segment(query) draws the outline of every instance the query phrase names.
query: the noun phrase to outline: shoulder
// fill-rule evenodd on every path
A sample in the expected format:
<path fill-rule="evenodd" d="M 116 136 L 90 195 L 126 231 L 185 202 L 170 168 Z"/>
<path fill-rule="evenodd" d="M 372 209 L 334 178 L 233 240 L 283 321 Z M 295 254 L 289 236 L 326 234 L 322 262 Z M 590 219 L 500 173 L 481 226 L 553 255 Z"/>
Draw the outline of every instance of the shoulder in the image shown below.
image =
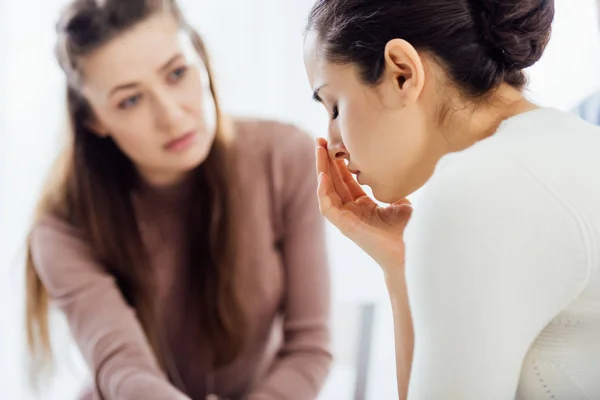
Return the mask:
<path fill-rule="evenodd" d="M 313 138 L 303 130 L 292 124 L 269 120 L 253 119 L 237 119 L 233 145 L 235 158 L 241 175 L 253 175 L 251 180 L 255 182 L 263 177 L 270 181 L 269 185 L 277 192 L 288 190 L 287 186 L 296 184 L 299 179 L 306 180 L 305 175 L 309 174 L 311 179 L 314 175 L 315 155 L 315 143 Z"/>
<path fill-rule="evenodd" d="M 239 118 L 235 120 L 235 138 L 234 142 L 240 147 L 248 148 L 249 145 L 256 152 L 283 153 L 292 149 L 303 150 L 309 149 L 314 150 L 314 142 L 311 136 L 293 124 L 271 120 L 243 118 Z"/>
<path fill-rule="evenodd" d="M 502 193 L 508 195 L 509 193 L 536 194 L 548 201 L 552 201 L 554 194 L 546 188 L 549 179 L 555 172 L 556 158 L 568 148 L 579 150 L 585 147 L 599 143 L 600 133 L 598 128 L 581 120 L 571 114 L 553 109 L 540 109 L 511 118 L 501 125 L 497 133 L 460 152 L 452 153 L 442 158 L 436 167 L 435 171 L 427 186 L 429 193 L 444 192 L 447 198 L 462 197 L 473 197 L 477 198 L 492 197 Z M 572 140 L 575 136 L 592 140 L 583 142 Z M 528 202 L 527 196 L 511 196 L 518 197 L 521 201 Z"/>
<path fill-rule="evenodd" d="M 562 199 L 558 197 L 516 160 L 498 154 L 473 152 L 448 158 L 440 165 L 416 204 L 405 234 L 407 272 L 412 284 L 422 288 L 445 282 L 454 282 L 475 297 L 481 294 L 469 285 L 477 281 L 481 289 L 485 281 L 491 291 L 500 287 L 513 287 L 518 281 L 531 288 L 543 277 L 549 293 L 557 290 L 568 291 L 570 301 L 585 286 L 588 272 L 588 254 L 586 242 L 578 221 Z"/>
<path fill-rule="evenodd" d="M 279 233 L 284 229 L 287 211 L 313 208 L 318 213 L 318 207 L 316 199 L 317 180 L 315 170 L 315 143 L 313 138 L 306 132 L 294 125 L 270 120 L 245 119 L 236 121 L 237 128 L 234 143 L 235 161 L 241 188 L 247 192 L 256 194 L 260 192 L 259 187 L 266 190 L 270 200 L 274 223 Z"/>
<path fill-rule="evenodd" d="M 85 242 L 79 229 L 58 216 L 51 214 L 44 214 L 35 221 L 30 232 L 30 242 L 33 250 L 42 251 L 48 247 L 55 248 L 55 246 L 61 242 L 69 241 L 78 242 Z"/>
<path fill-rule="evenodd" d="M 436 318 L 472 315 L 483 318 L 485 314 L 503 324 L 520 314 L 529 319 L 535 314 L 541 328 L 558 311 L 575 299 L 587 284 L 589 268 L 588 251 L 580 223 L 562 194 L 552 189 L 546 180 L 554 171 L 547 168 L 552 157 L 543 154 L 543 162 L 535 163 L 544 173 L 531 169 L 532 164 L 521 156 L 527 154 L 534 159 L 541 150 L 536 129 L 545 134 L 545 127 L 531 119 L 523 119 L 509 131 L 481 142 L 464 151 L 448 155 L 442 159 L 414 205 L 414 211 L 405 233 L 407 283 L 412 304 L 419 305 L 415 310 L 415 320 L 434 309 Z"/>
<path fill-rule="evenodd" d="M 473 268 L 492 269 L 502 259 L 507 265 L 497 265 L 498 268 L 518 269 L 524 267 L 539 272 L 553 263 L 573 266 L 571 273 L 578 274 L 586 269 L 586 247 L 579 223 L 564 201 L 533 174 L 517 159 L 505 154 L 480 148 L 448 156 L 442 160 L 420 197 L 408 226 L 406 236 L 407 251 L 414 248 L 415 261 L 420 264 L 425 258 L 429 260 L 426 264 L 450 262 L 454 272 L 465 271 L 472 273 L 466 266 L 474 263 Z"/>
<path fill-rule="evenodd" d="M 415 210 L 417 219 L 426 218 L 458 218 L 455 222 L 461 224 L 476 223 L 484 229 L 485 223 L 499 219 L 507 221 L 506 214 L 523 215 L 530 218 L 539 213 L 533 211 L 556 212 L 563 213 L 562 205 L 536 176 L 529 171 L 519 159 L 506 152 L 496 151 L 492 148 L 476 147 L 461 152 L 448 155 L 439 162 L 433 175 L 424 188 L 419 205 L 428 211 L 424 215 Z"/>
<path fill-rule="evenodd" d="M 34 224 L 29 237 L 30 253 L 36 270 L 48 290 L 52 292 L 64 287 L 74 285 L 79 281 L 80 277 L 88 272 L 105 273 L 100 266 L 88 241 L 84 237 L 81 230 L 55 215 L 42 215 Z"/>

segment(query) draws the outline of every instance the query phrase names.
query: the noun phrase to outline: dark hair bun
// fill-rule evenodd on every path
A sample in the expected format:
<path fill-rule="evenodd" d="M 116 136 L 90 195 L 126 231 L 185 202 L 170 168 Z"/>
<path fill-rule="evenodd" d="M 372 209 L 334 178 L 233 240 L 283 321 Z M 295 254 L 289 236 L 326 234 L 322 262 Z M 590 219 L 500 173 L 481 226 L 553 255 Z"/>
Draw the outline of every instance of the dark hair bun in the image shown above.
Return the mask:
<path fill-rule="evenodd" d="M 504 83 L 521 90 L 527 85 L 527 77 L 522 70 L 536 63 L 541 57 L 549 40 L 554 13 L 554 0 L 316 0 L 310 14 L 307 31 L 315 30 L 325 56 L 328 61 L 341 64 L 350 63 L 356 65 L 364 82 L 374 85 L 381 81 L 385 68 L 385 46 L 391 39 L 400 38 L 412 44 L 416 49 L 430 52 L 440 60 L 448 74 L 464 93 L 473 98 L 480 98 Z"/>
<path fill-rule="evenodd" d="M 472 9 L 475 22 L 481 32 L 483 45 L 489 46 L 490 53 L 495 60 L 505 68 L 513 70 L 520 70 L 532 66 L 540 59 L 550 38 L 551 28 L 554 16 L 554 0 L 469 0 Z"/>

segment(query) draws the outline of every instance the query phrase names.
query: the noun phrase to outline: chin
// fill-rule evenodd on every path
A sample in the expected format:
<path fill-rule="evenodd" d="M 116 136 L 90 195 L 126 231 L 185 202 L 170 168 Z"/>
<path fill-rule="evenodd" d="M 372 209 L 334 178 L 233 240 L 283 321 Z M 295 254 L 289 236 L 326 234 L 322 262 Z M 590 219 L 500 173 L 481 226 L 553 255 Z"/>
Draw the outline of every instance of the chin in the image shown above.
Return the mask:
<path fill-rule="evenodd" d="M 380 189 L 376 187 L 371 187 L 373 195 L 374 198 L 378 201 L 383 203 L 390 204 L 402 199 L 395 196 L 387 190 Z"/>
<path fill-rule="evenodd" d="M 191 151 L 187 152 L 187 154 L 180 155 L 178 161 L 180 168 L 186 172 L 190 171 L 196 168 L 207 160 L 210 149 L 200 148 L 202 149 L 190 149 Z"/>
<path fill-rule="evenodd" d="M 401 190 L 407 188 L 400 188 L 386 187 L 382 185 L 371 185 L 373 196 L 377 201 L 388 204 L 391 204 L 396 202 L 402 200 L 411 194 L 405 190 Z"/>

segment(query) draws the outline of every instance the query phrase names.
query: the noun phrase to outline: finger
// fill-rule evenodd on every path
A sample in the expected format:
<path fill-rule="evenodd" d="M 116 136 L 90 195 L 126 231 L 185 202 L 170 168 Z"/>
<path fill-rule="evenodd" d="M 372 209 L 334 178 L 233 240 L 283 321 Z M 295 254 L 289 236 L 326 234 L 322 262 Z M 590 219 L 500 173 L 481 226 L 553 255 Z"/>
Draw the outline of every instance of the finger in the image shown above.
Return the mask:
<path fill-rule="evenodd" d="M 331 181 L 327 175 L 321 174 L 319 177 L 318 197 L 320 210 L 327 220 L 339 229 L 344 235 L 348 235 L 356 230 L 357 222 L 356 216 L 350 211 L 342 209 L 341 200 L 337 194 L 333 189 Z"/>
<path fill-rule="evenodd" d="M 353 199 L 343 179 L 336 166 L 335 162 L 331 160 L 327 152 L 327 141 L 323 138 L 317 138 L 317 174 L 324 173 L 329 176 L 332 182 L 334 190 L 337 192 L 343 204 L 353 200 Z"/>
<path fill-rule="evenodd" d="M 403 199 L 391 204 L 386 210 L 388 210 L 392 213 L 390 214 L 396 221 L 405 220 L 411 216 L 413 211 L 412 203 L 407 199 L 405 198 Z"/>
<path fill-rule="evenodd" d="M 322 172 L 326 175 L 330 175 L 330 168 L 329 159 L 327 151 L 324 147 L 318 146 L 316 149 L 316 171 L 318 177 Z"/>
<path fill-rule="evenodd" d="M 361 197 L 366 196 L 366 194 L 362 188 L 355 179 L 350 172 L 346 164 L 343 160 L 337 160 L 336 165 L 340 173 L 342 179 L 349 192 L 349 193 L 353 200 L 355 200 Z"/>
<path fill-rule="evenodd" d="M 342 205 L 341 199 L 333 187 L 331 180 L 328 175 L 320 172 L 317 193 L 318 200 L 321 213 L 327 217 L 333 211 L 331 210 L 339 209 Z"/>
<path fill-rule="evenodd" d="M 334 188 L 340 197 L 343 205 L 355 199 L 353 199 L 347 186 L 343 179 L 338 166 L 339 162 L 330 159 L 330 176 L 333 183 Z"/>
<path fill-rule="evenodd" d="M 408 198 L 404 198 L 400 200 L 393 203 L 392 205 L 396 206 L 400 206 L 404 205 L 412 207 L 412 204 Z"/>

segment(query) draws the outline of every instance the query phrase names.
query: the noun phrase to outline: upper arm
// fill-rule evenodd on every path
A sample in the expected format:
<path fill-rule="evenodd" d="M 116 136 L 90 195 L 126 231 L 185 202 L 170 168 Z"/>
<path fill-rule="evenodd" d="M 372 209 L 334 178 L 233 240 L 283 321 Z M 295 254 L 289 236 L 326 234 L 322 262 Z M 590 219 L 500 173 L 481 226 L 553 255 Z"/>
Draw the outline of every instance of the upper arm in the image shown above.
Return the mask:
<path fill-rule="evenodd" d="M 515 396 L 523 361 L 533 341 L 549 322 L 581 292 L 586 278 L 586 263 L 585 250 L 580 230 L 566 207 L 539 182 L 513 162 L 479 166 L 471 165 L 469 171 L 443 172 L 433 180 L 422 202 L 415 210 L 406 235 L 407 283 L 415 336 L 415 346 L 408 399 L 509 399 Z"/>
<path fill-rule="evenodd" d="M 72 227 L 54 218 L 46 218 L 34 228 L 31 237 L 31 247 L 34 264 L 37 272 L 53 303 L 65 313 L 72 335 L 89 367 L 94 371 L 97 385 L 106 398 L 129 398 L 144 395 L 145 389 L 134 384 L 133 375 L 145 376 L 141 380 L 149 387 L 160 385 L 165 392 L 157 391 L 157 395 L 169 393 L 174 398 L 175 391 L 169 388 L 159 368 L 134 311 L 125 301 L 112 276 L 106 272 L 96 260 L 90 247 Z"/>
<path fill-rule="evenodd" d="M 249 398 L 254 399 L 303 399 L 316 398 L 326 378 L 332 359 L 329 347 L 330 280 L 325 251 L 324 222 L 319 212 L 316 200 L 315 145 L 310 136 L 292 126 L 273 122 L 262 122 L 259 126 L 261 130 L 259 137 L 268 150 L 261 161 L 268 165 L 267 176 L 270 193 L 270 206 L 273 237 L 281 257 L 284 280 L 281 307 L 283 318 L 283 342 L 276 359 L 265 379 L 256 385 Z"/>

